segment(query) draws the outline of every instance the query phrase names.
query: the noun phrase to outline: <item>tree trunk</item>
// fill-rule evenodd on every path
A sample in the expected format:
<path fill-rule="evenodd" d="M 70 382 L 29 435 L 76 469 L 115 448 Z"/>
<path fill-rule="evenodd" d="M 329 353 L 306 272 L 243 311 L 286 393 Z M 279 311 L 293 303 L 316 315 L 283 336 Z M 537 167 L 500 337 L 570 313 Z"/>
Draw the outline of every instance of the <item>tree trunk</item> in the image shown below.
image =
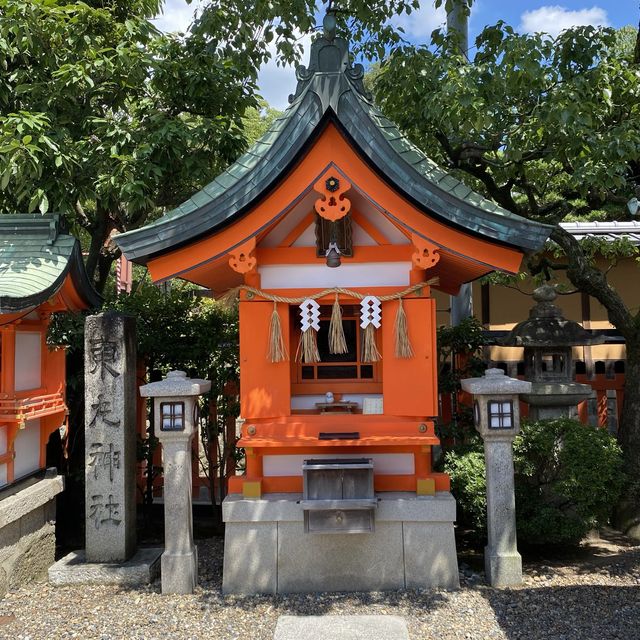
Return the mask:
<path fill-rule="evenodd" d="M 109 215 L 107 210 L 98 203 L 95 216 L 95 220 L 90 229 L 91 238 L 86 265 L 87 274 L 99 293 L 103 293 L 102 292 L 106 283 L 105 268 L 103 263 L 105 255 L 105 245 L 114 226 Z M 108 266 L 110 267 L 112 259 Z"/>
<path fill-rule="evenodd" d="M 618 433 L 618 440 L 623 450 L 625 471 L 627 475 L 627 484 L 614 516 L 614 523 L 616 527 L 626 534 L 640 540 L 640 333 L 635 336 L 626 338 L 626 358 L 624 398 Z"/>

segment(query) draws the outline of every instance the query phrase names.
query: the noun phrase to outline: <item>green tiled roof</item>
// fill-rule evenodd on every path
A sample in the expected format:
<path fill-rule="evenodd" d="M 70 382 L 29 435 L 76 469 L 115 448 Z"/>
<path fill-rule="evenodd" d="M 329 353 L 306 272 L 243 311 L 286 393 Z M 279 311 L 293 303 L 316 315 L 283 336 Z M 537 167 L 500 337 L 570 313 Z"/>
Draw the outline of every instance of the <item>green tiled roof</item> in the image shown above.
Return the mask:
<path fill-rule="evenodd" d="M 351 140 L 364 159 L 388 182 L 426 214 L 440 219 L 450 225 L 487 239 L 528 252 L 540 249 L 551 231 L 550 227 L 528 220 L 504 209 L 471 189 L 428 158 L 402 134 L 394 124 L 373 106 L 363 87 L 364 70 L 361 65 L 351 65 L 346 41 L 322 36 L 312 43 L 309 69 L 300 66 L 296 72 L 298 83 L 295 95 L 290 98 L 291 105 L 250 150 L 210 183 L 184 203 L 158 220 L 140 229 L 119 235 L 115 240 L 128 258 L 143 264 L 153 257 L 212 233 L 245 214 L 288 173 L 329 120 L 333 121 Z"/>
<path fill-rule="evenodd" d="M 20 214 L 0 214 L 0 314 L 13 313 L 31 309 L 46 301 L 56 293 L 63 284 L 68 274 L 72 277 L 76 289 L 88 307 L 99 306 L 100 297 L 90 283 L 85 270 L 79 243 L 74 237 L 59 232 L 59 219 L 58 215 Z"/>

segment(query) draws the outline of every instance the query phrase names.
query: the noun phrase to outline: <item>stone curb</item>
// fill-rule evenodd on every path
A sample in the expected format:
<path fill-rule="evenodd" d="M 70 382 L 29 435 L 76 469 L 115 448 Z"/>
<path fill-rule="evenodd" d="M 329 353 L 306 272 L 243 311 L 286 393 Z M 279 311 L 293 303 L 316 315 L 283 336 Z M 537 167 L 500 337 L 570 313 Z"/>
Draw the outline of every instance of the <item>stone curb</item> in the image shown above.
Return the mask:
<path fill-rule="evenodd" d="M 64 479 L 61 475 L 56 477 L 43 479 L 32 485 L 20 490 L 14 494 L 0 500 L 0 529 L 16 521 L 52 500 L 57 495 L 63 491 L 64 487 Z"/>

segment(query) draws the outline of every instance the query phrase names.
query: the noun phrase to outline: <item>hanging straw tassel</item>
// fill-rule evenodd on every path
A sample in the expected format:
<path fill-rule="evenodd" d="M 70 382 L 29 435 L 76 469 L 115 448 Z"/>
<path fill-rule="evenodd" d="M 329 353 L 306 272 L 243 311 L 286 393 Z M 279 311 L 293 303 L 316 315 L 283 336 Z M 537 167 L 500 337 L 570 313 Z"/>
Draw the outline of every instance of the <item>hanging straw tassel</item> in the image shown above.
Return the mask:
<path fill-rule="evenodd" d="M 398 358 L 408 359 L 413 357 L 414 353 L 410 341 L 408 333 L 408 327 L 406 314 L 404 310 L 402 298 L 399 298 L 398 310 L 397 310 L 394 329 L 395 343 L 395 356 Z"/>
<path fill-rule="evenodd" d="M 277 304 L 274 300 L 273 307 L 273 311 L 271 316 L 270 325 L 269 350 L 268 356 L 269 360 L 273 363 L 281 362 L 287 359 L 287 353 L 283 338 L 280 318 L 277 309 Z"/>
<path fill-rule="evenodd" d="M 302 331 L 296 357 L 297 360 L 304 363 L 315 363 L 320 362 L 320 356 L 317 345 L 317 338 L 316 331 L 310 327 L 306 331 Z"/>
<path fill-rule="evenodd" d="M 375 336 L 375 332 L 376 328 L 373 324 L 369 324 L 363 329 L 362 360 L 364 362 L 376 362 L 381 360 L 381 355 L 377 348 Z"/>
<path fill-rule="evenodd" d="M 338 294 L 336 293 L 331 316 L 329 328 L 329 352 L 332 354 L 344 354 L 348 352 L 342 320 L 342 313 L 339 301 Z"/>

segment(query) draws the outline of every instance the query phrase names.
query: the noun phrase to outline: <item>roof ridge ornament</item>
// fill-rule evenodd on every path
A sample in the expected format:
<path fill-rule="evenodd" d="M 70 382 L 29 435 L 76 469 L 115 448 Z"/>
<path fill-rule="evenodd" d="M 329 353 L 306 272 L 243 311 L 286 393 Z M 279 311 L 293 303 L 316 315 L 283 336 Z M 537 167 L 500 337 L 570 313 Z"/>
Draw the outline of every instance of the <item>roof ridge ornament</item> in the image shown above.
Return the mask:
<path fill-rule="evenodd" d="M 298 82 L 295 93 L 289 96 L 289 103 L 292 104 L 305 90 L 310 84 L 316 74 L 329 74 L 334 75 L 343 74 L 347 79 L 352 87 L 365 98 L 369 100 L 369 95 L 364 86 L 364 68 L 362 64 L 352 64 L 349 48 L 349 44 L 346 39 L 336 36 L 337 30 L 337 23 L 335 15 L 335 9 L 329 9 L 323 20 L 323 32 L 312 41 L 308 66 L 300 65 L 296 68 L 296 78 Z M 318 87 L 319 94 L 327 92 L 327 87 Z M 339 85 L 331 84 L 332 89 L 337 90 Z"/>

